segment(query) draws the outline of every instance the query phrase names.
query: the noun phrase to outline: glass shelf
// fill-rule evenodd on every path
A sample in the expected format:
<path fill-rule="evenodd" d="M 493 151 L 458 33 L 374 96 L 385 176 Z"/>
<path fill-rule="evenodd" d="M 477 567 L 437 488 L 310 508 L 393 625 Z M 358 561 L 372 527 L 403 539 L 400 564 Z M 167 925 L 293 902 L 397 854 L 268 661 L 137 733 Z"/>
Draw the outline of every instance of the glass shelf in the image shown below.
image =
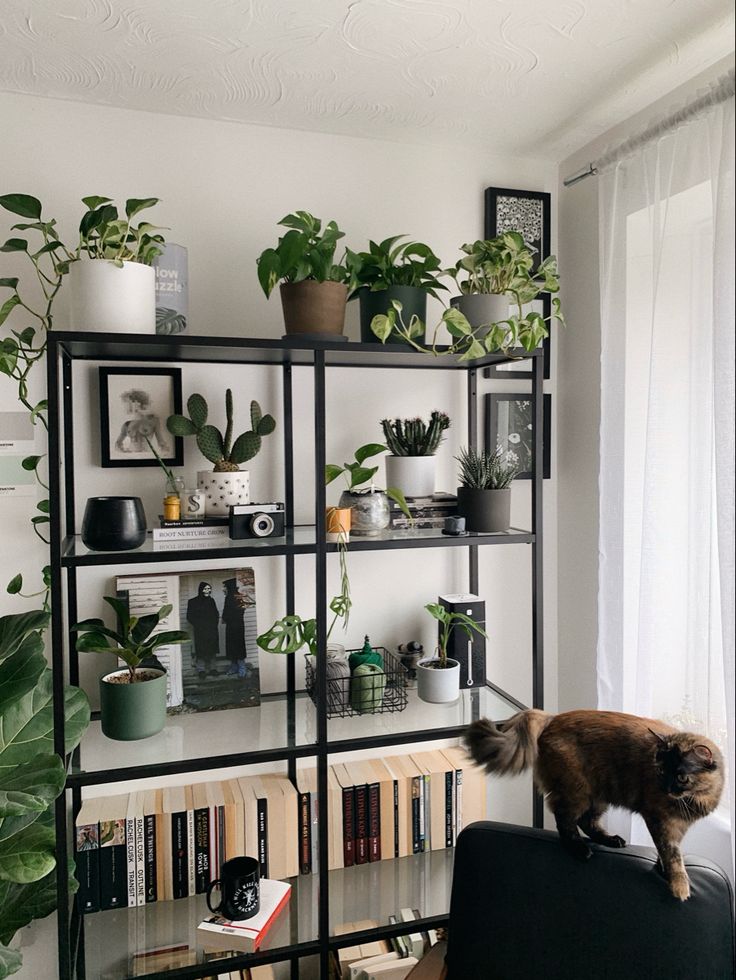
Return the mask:
<path fill-rule="evenodd" d="M 149 534 L 143 545 L 131 551 L 92 551 L 83 544 L 79 535 L 69 536 L 65 539 L 61 563 L 67 567 L 80 567 L 98 565 L 112 565 L 224 558 L 241 558 L 295 554 L 314 554 L 316 550 L 315 526 L 301 525 L 293 528 L 285 536 L 237 540 L 225 539 L 209 544 L 205 538 L 179 542 L 155 542 Z M 532 543 L 534 536 L 530 531 L 514 528 L 504 532 L 458 536 L 444 535 L 440 529 L 387 530 L 369 538 L 352 534 L 348 546 L 349 552 L 477 545 L 494 545 Z M 327 543 L 327 551 L 337 551 L 337 544 Z"/>
<path fill-rule="evenodd" d="M 299 692 L 295 699 L 294 735 L 288 738 L 288 703 L 285 695 L 266 696 L 259 706 L 170 716 L 163 731 L 148 739 L 131 742 L 114 741 L 103 735 L 99 720 L 92 721 L 79 747 L 73 754 L 68 779 L 70 785 L 95 785 L 135 778 L 149 778 L 161 774 L 183 773 L 309 756 L 316 754 L 317 730 L 316 708 L 305 692 Z M 457 737 L 472 720 L 485 716 L 499 721 L 516 712 L 521 704 L 503 692 L 485 687 L 462 692 L 454 704 L 428 704 L 418 699 L 416 690 L 410 690 L 406 709 L 396 713 L 358 715 L 328 720 L 328 735 L 331 753 L 416 741 Z M 110 769 L 110 759 L 115 759 L 115 770 Z"/>
<path fill-rule="evenodd" d="M 389 924 L 388 917 L 403 908 L 416 909 L 424 920 L 449 915 L 454 849 L 449 848 L 398 859 L 392 859 L 330 872 L 329 877 L 330 915 L 330 936 L 341 924 L 371 920 L 380 928 Z M 84 917 L 84 942 L 87 976 L 108 980 L 123 980 L 131 975 L 130 966 L 133 955 L 156 948 L 186 945 L 197 952 L 197 961 L 202 962 L 202 951 L 196 940 L 197 925 L 209 914 L 204 895 L 191 898 L 157 903 L 139 908 L 94 913 Z M 272 951 L 298 944 L 317 942 L 318 936 L 318 875 L 312 874 L 291 878 L 292 893 L 288 904 L 264 939 L 260 952 Z M 221 972 L 226 971 L 226 959 L 217 960 Z M 420 919 L 413 928 L 422 928 Z"/>

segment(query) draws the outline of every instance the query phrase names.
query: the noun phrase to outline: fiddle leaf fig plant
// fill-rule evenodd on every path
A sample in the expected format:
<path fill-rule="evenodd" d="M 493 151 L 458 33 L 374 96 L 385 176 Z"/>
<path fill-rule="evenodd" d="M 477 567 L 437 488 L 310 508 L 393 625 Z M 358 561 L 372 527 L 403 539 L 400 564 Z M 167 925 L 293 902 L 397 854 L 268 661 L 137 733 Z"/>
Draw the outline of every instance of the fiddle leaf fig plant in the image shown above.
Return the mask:
<path fill-rule="evenodd" d="M 56 908 L 56 872 L 53 804 L 65 785 L 65 767 L 62 759 L 54 753 L 52 673 L 46 662 L 41 631 L 48 626 L 49 612 L 40 610 L 0 617 L 0 980 L 19 971 L 22 965 L 21 953 L 9 947 L 17 931 L 35 919 L 45 917 Z M 70 752 L 79 742 L 89 723 L 90 711 L 86 696 L 76 688 L 66 687 L 64 693 L 65 733 L 65 752 Z M 71 865 L 68 883 L 69 892 L 73 894 L 78 887 Z"/>
<path fill-rule="evenodd" d="M 129 614 L 127 603 L 117 598 L 105 596 L 104 600 L 112 607 L 116 614 L 118 627 L 115 631 L 105 626 L 103 620 L 96 618 L 82 621 L 72 626 L 72 630 L 80 634 L 77 640 L 77 651 L 82 652 L 111 653 L 123 660 L 128 668 L 131 684 L 144 679 L 137 672 L 139 667 L 152 656 L 159 646 L 185 642 L 191 638 L 186 631 L 172 630 L 153 633 L 157 626 L 172 612 L 173 606 L 169 604 L 164 605 L 156 612 L 138 617 Z"/>
<path fill-rule="evenodd" d="M 226 410 L 226 428 L 224 433 L 207 422 L 209 412 L 207 402 L 201 394 L 195 393 L 190 396 L 187 402 L 189 417 L 174 414 L 167 419 L 167 428 L 175 436 L 196 436 L 197 445 L 204 456 L 214 464 L 213 472 L 239 472 L 239 464 L 254 458 L 260 450 L 262 437 L 269 435 L 275 430 L 276 424 L 271 415 L 263 415 L 258 402 L 252 400 L 250 410 L 252 428 L 240 435 L 233 441 L 233 404 L 232 391 L 227 389 L 225 398 Z"/>

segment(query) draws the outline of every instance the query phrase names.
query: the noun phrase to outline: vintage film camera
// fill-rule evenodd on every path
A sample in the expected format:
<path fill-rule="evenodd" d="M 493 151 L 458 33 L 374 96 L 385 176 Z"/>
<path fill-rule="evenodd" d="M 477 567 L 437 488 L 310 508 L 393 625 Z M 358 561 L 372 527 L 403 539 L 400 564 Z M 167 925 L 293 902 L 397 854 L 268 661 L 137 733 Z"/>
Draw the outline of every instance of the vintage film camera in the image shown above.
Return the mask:
<path fill-rule="evenodd" d="M 277 502 L 231 505 L 229 516 L 229 535 L 231 539 L 258 538 L 283 536 L 285 532 L 285 512 L 283 503 Z"/>

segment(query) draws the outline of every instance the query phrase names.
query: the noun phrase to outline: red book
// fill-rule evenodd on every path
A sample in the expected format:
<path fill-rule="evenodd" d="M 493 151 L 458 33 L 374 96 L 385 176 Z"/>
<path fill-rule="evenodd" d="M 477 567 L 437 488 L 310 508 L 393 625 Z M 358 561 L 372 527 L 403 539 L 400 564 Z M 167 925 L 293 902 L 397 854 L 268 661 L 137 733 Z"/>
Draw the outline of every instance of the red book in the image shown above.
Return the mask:
<path fill-rule="evenodd" d="M 265 936 L 289 901 L 291 889 L 291 885 L 283 881 L 264 878 L 260 880 L 260 910 L 254 917 L 240 921 L 231 921 L 217 915 L 209 917 L 200 923 L 197 929 L 197 939 L 205 951 L 224 951 L 235 950 L 252 953 L 258 949 Z"/>

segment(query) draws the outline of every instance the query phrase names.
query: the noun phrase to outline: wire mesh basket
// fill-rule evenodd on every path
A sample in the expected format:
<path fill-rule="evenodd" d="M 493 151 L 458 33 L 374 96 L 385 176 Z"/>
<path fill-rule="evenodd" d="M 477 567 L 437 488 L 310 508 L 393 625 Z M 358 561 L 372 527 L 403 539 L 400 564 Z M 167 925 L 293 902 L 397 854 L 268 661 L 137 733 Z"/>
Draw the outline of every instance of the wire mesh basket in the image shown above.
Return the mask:
<path fill-rule="evenodd" d="M 352 676 L 346 661 L 328 661 L 327 698 L 327 718 L 351 717 L 356 715 L 384 713 L 403 711 L 408 702 L 407 683 L 408 675 L 399 658 L 384 647 L 379 646 L 372 648 L 382 655 L 383 663 L 383 672 Z M 308 694 L 315 705 L 317 700 L 317 674 L 313 656 L 306 656 L 306 686 Z M 345 654 L 360 653 L 360 650 L 348 650 Z"/>

